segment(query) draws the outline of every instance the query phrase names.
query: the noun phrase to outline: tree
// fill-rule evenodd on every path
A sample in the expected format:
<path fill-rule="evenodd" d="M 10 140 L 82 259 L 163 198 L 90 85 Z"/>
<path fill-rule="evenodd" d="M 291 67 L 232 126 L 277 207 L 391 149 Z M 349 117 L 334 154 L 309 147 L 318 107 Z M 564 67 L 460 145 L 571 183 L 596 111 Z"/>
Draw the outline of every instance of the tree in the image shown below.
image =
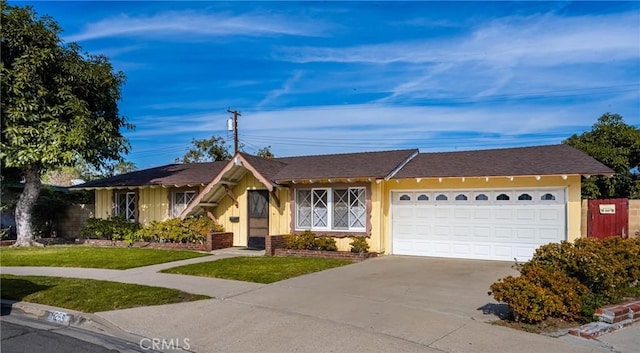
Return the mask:
<path fill-rule="evenodd" d="M 591 130 L 578 135 L 574 135 L 563 142 L 584 152 L 614 170 L 616 174 L 612 177 L 602 177 L 602 176 L 586 178 L 583 182 L 582 194 L 584 198 L 592 199 L 597 198 L 630 197 L 640 198 L 640 176 L 639 172 L 640 160 L 640 129 L 625 123 L 623 117 L 617 114 L 604 113 L 593 126 Z"/>
<path fill-rule="evenodd" d="M 24 181 L 24 188 L 16 205 L 17 246 L 33 245 L 32 212 L 41 188 L 41 176 L 46 171 L 66 166 L 73 166 L 79 158 L 98 169 L 110 162 L 120 160 L 121 154 L 129 152 L 129 143 L 120 130 L 124 128 L 133 128 L 119 112 L 117 103 L 120 98 L 120 88 L 125 79 L 123 72 L 114 72 L 110 63 L 106 57 L 87 54 L 75 43 L 64 43 L 60 38 L 61 28 L 50 16 L 39 17 L 31 7 L 10 6 L 3 0 L 1 4 L 1 112 L 2 140 L 0 144 L 0 159 L 4 167 L 14 167 L 20 170 Z"/>
<path fill-rule="evenodd" d="M 256 154 L 256 156 L 264 158 L 271 159 L 275 158 L 275 156 L 271 151 L 271 146 L 267 146 L 258 150 L 258 151 Z"/>
<path fill-rule="evenodd" d="M 229 160 L 232 156 L 227 147 L 224 138 L 213 136 L 208 139 L 192 140 L 193 147 L 187 151 L 187 153 L 181 158 L 176 158 L 176 163 L 192 163 Z"/>

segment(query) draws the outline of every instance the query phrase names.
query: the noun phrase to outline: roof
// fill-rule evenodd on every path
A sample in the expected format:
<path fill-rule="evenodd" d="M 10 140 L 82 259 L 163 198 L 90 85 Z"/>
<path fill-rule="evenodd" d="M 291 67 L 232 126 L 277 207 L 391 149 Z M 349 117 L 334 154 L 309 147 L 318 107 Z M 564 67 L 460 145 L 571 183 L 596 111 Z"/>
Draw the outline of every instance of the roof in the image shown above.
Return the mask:
<path fill-rule="evenodd" d="M 294 180 L 312 180 L 336 178 L 384 178 L 388 176 L 396 169 L 418 152 L 417 148 L 402 150 L 322 155 L 291 157 L 272 159 L 275 161 L 283 163 L 285 166 L 272 176 L 272 180 L 276 182 L 284 182 Z"/>
<path fill-rule="evenodd" d="M 540 146 L 455 152 L 421 153 L 404 166 L 394 177 L 399 178 L 430 177 L 464 177 L 542 175 L 569 175 L 573 174 L 588 175 L 611 175 L 615 172 L 583 152 L 565 144 Z"/>
<path fill-rule="evenodd" d="M 149 186 L 155 185 L 160 186 L 179 186 L 208 184 L 224 167 L 229 161 L 216 161 L 216 162 L 181 164 L 173 164 L 147 169 L 141 170 L 88 182 L 83 184 L 77 185 L 71 188 L 89 188 L 122 187 Z"/>

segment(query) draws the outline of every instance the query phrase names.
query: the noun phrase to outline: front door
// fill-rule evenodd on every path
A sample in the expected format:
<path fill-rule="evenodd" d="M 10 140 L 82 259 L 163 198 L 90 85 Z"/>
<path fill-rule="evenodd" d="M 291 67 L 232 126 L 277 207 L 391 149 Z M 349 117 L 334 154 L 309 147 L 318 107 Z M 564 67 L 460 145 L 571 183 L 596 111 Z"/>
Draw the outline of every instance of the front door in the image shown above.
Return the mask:
<path fill-rule="evenodd" d="M 248 236 L 248 248 L 265 249 L 265 237 L 268 236 L 269 226 L 269 220 L 268 216 L 269 212 L 269 194 L 267 190 L 250 190 L 249 193 L 248 213 L 249 217 Z"/>

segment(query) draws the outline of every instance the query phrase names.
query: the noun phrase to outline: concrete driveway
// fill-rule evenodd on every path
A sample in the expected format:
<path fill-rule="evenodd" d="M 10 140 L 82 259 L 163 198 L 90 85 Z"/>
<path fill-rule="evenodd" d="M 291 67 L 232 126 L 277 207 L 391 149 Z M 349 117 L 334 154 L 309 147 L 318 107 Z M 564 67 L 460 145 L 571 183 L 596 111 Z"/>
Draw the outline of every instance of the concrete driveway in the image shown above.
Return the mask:
<path fill-rule="evenodd" d="M 255 288 L 228 297 L 188 303 L 103 312 L 99 316 L 134 334 L 150 338 L 162 338 L 189 339 L 190 351 L 201 352 L 432 352 L 504 352 L 523 353 L 548 351 L 553 352 L 610 352 L 609 348 L 583 339 L 566 338 L 560 339 L 527 333 L 486 323 L 497 318 L 494 314 L 483 312 L 482 308 L 495 308 L 495 303 L 487 293 L 489 285 L 498 278 L 517 273 L 511 267 L 511 263 L 484 261 L 388 256 Z"/>

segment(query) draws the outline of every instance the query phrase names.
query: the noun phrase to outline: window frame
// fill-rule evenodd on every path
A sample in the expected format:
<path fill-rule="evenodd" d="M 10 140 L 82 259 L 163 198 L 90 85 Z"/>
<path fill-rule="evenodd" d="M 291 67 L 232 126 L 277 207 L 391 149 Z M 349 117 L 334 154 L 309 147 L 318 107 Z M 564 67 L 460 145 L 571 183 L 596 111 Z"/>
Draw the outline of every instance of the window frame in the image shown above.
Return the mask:
<path fill-rule="evenodd" d="M 295 218 L 292 223 L 295 231 L 304 231 L 306 230 L 328 232 L 355 232 L 362 233 L 367 231 L 368 227 L 368 222 L 369 210 L 367 206 L 368 200 L 368 188 L 365 186 L 355 186 L 338 185 L 332 186 L 305 187 L 295 188 L 293 194 L 295 205 L 293 212 Z M 346 204 L 340 205 L 347 210 L 347 227 L 338 227 L 334 224 L 336 199 L 334 198 L 336 190 L 346 190 Z M 311 222 L 309 226 L 299 224 L 302 217 L 301 218 L 300 197 L 300 191 L 305 191 L 309 192 L 309 196 L 311 217 Z M 318 214 L 315 210 L 318 203 L 316 197 L 321 194 L 316 193 L 324 191 L 326 196 L 326 227 L 320 227 L 316 225 L 316 218 Z M 355 227 L 351 225 L 354 223 L 354 210 L 358 209 L 358 205 L 363 209 L 361 222 L 364 227 Z M 354 204 L 353 191 L 359 190 L 357 199 L 362 199 Z"/>

